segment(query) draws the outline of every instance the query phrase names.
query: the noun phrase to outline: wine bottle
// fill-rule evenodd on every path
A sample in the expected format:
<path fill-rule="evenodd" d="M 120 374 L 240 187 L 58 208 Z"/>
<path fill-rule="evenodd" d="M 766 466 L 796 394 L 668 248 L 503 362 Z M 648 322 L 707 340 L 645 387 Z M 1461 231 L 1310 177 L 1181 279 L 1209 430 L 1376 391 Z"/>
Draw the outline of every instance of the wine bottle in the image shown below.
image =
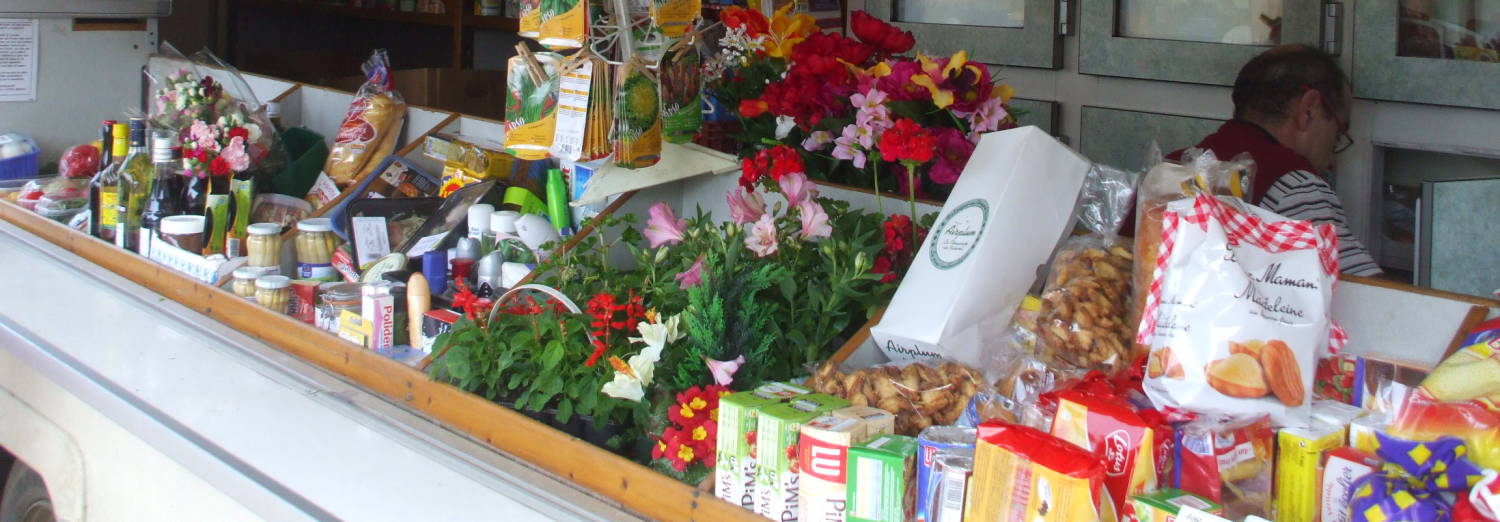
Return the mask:
<path fill-rule="evenodd" d="M 101 179 L 112 164 L 113 132 L 114 120 L 104 120 L 102 124 L 100 145 L 101 151 L 97 172 L 90 180 L 89 189 L 88 232 L 91 236 L 100 237 L 100 211 L 99 200 Z"/>
<path fill-rule="evenodd" d="M 142 213 L 140 236 L 138 242 L 138 250 L 144 256 L 149 256 L 151 248 L 155 240 L 160 220 L 165 217 L 178 214 L 181 201 L 181 197 L 183 176 L 176 140 L 169 132 L 163 131 L 152 137 L 152 155 L 154 174 L 154 180 Z"/>
<path fill-rule="evenodd" d="M 128 154 L 127 125 L 115 122 L 112 126 L 112 162 L 99 174 L 98 181 L 96 203 L 98 220 L 99 238 L 112 243 L 116 241 L 117 233 L 120 223 L 118 210 L 120 173 L 124 157 Z"/>
<path fill-rule="evenodd" d="M 151 156 L 146 141 L 146 120 L 142 118 L 130 118 L 129 123 L 130 148 L 119 169 L 119 184 L 117 206 L 119 212 L 116 239 L 116 245 L 123 249 L 136 251 L 143 209 L 154 175 Z"/>

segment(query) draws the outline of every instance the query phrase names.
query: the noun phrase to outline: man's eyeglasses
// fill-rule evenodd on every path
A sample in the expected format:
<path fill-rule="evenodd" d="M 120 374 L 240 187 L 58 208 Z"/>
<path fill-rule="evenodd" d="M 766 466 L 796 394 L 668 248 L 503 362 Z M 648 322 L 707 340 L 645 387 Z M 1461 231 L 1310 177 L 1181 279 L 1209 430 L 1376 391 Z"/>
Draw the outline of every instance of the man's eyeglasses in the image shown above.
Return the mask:
<path fill-rule="evenodd" d="M 1328 100 L 1328 96 L 1321 92 L 1307 85 L 1301 85 L 1303 90 L 1318 92 L 1321 104 L 1324 109 L 1334 121 L 1338 129 L 1338 134 L 1334 154 L 1342 153 L 1352 146 L 1353 142 L 1352 137 L 1348 134 L 1349 125 L 1339 117 L 1337 112 Z"/>

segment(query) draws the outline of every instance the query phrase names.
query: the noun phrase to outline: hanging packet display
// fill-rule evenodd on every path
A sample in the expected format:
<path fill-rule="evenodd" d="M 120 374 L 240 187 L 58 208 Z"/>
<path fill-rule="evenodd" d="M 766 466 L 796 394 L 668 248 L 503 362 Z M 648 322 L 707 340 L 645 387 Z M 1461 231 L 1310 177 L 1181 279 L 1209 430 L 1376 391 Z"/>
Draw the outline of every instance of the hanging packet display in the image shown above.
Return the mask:
<path fill-rule="evenodd" d="M 1318 355 L 1341 345 L 1346 338 L 1330 317 L 1332 292 L 1339 273 L 1337 240 L 1333 225 L 1286 219 L 1237 199 L 1202 195 L 1169 203 L 1163 213 L 1162 243 L 1136 341 L 1151 347 L 1144 389 L 1157 408 L 1236 415 L 1270 414 L 1278 426 L 1300 425 L 1308 420 L 1312 380 Z"/>
<path fill-rule="evenodd" d="M 396 137 L 400 132 L 406 109 L 404 99 L 394 90 L 388 58 L 385 49 L 375 50 L 363 67 L 367 80 L 355 95 L 331 147 L 324 171 L 341 190 L 371 171 L 395 148 Z"/>
<path fill-rule="evenodd" d="M 561 56 L 553 53 L 532 53 L 522 44 L 517 45 L 518 54 L 508 61 L 507 76 L 506 129 L 505 142 L 506 152 L 523 160 L 538 160 L 546 158 L 551 147 L 557 121 L 558 87 L 559 81 L 558 68 L 562 61 Z"/>
<path fill-rule="evenodd" d="M 701 0 L 650 0 L 650 16 L 653 26 L 659 29 L 666 38 L 680 38 L 691 29 L 701 12 L 702 4 Z"/>
<path fill-rule="evenodd" d="M 659 69 L 661 75 L 662 101 L 663 139 L 669 143 L 689 143 L 702 125 L 701 56 L 696 44 L 696 33 L 692 33 L 677 42 L 665 54 Z"/>
<path fill-rule="evenodd" d="M 540 37 L 541 21 L 542 11 L 540 8 L 540 0 L 517 0 L 519 4 L 518 30 L 517 35 L 524 38 L 536 39 Z"/>
<path fill-rule="evenodd" d="M 616 81 L 615 103 L 616 111 L 616 135 L 614 162 L 618 166 L 632 169 L 653 166 L 661 159 L 662 134 L 660 85 L 656 76 L 638 56 L 634 56 L 620 68 Z"/>
<path fill-rule="evenodd" d="M 588 35 L 588 2 L 584 0 L 546 0 L 540 3 L 540 23 L 538 43 L 550 49 L 574 49 L 583 47 Z"/>

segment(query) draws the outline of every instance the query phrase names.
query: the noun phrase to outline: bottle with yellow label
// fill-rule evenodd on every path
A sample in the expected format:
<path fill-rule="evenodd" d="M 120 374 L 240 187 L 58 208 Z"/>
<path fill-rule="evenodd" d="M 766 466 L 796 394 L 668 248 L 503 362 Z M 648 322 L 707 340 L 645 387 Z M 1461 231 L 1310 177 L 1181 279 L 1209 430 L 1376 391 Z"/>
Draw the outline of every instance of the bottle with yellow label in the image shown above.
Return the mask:
<path fill-rule="evenodd" d="M 101 239 L 110 242 L 115 242 L 118 219 L 118 194 L 120 174 L 119 170 L 128 151 L 128 130 L 126 124 L 107 121 L 111 138 L 110 154 L 102 156 L 100 171 L 91 182 L 90 191 L 90 232 Z M 105 161 L 105 156 L 111 160 Z"/>

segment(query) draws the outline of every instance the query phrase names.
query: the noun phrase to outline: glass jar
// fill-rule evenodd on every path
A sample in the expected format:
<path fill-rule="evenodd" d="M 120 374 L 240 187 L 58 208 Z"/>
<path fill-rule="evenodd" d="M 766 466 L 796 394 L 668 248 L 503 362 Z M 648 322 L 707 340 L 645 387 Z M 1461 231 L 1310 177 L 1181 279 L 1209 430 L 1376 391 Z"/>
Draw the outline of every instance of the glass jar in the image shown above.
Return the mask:
<path fill-rule="evenodd" d="M 281 227 L 273 223 L 256 223 L 248 226 L 246 245 L 248 255 L 247 266 L 257 267 L 272 268 L 271 273 L 279 273 L 280 269 L 281 251 L 282 242 L 280 237 Z"/>
<path fill-rule="evenodd" d="M 298 232 L 295 246 L 298 263 L 299 278 L 332 282 L 338 280 L 338 274 L 332 264 L 333 253 L 339 242 L 333 231 L 330 220 L 326 218 L 310 218 L 300 221 L 297 226 Z"/>
<path fill-rule="evenodd" d="M 338 330 L 340 317 L 343 311 L 361 312 L 362 297 L 361 293 L 362 289 L 359 283 L 325 283 L 319 286 L 319 302 L 316 310 L 315 325 L 326 331 L 334 332 Z"/>
<path fill-rule="evenodd" d="M 231 289 L 236 296 L 253 301 L 256 297 L 257 289 L 255 285 L 257 279 L 262 276 L 267 274 L 263 267 L 253 267 L 245 266 L 234 270 L 232 274 L 233 278 L 231 285 Z"/>
<path fill-rule="evenodd" d="M 256 301 L 262 306 L 278 313 L 285 314 L 289 308 L 291 293 L 290 280 L 287 276 L 273 275 L 264 275 L 256 279 Z"/>

